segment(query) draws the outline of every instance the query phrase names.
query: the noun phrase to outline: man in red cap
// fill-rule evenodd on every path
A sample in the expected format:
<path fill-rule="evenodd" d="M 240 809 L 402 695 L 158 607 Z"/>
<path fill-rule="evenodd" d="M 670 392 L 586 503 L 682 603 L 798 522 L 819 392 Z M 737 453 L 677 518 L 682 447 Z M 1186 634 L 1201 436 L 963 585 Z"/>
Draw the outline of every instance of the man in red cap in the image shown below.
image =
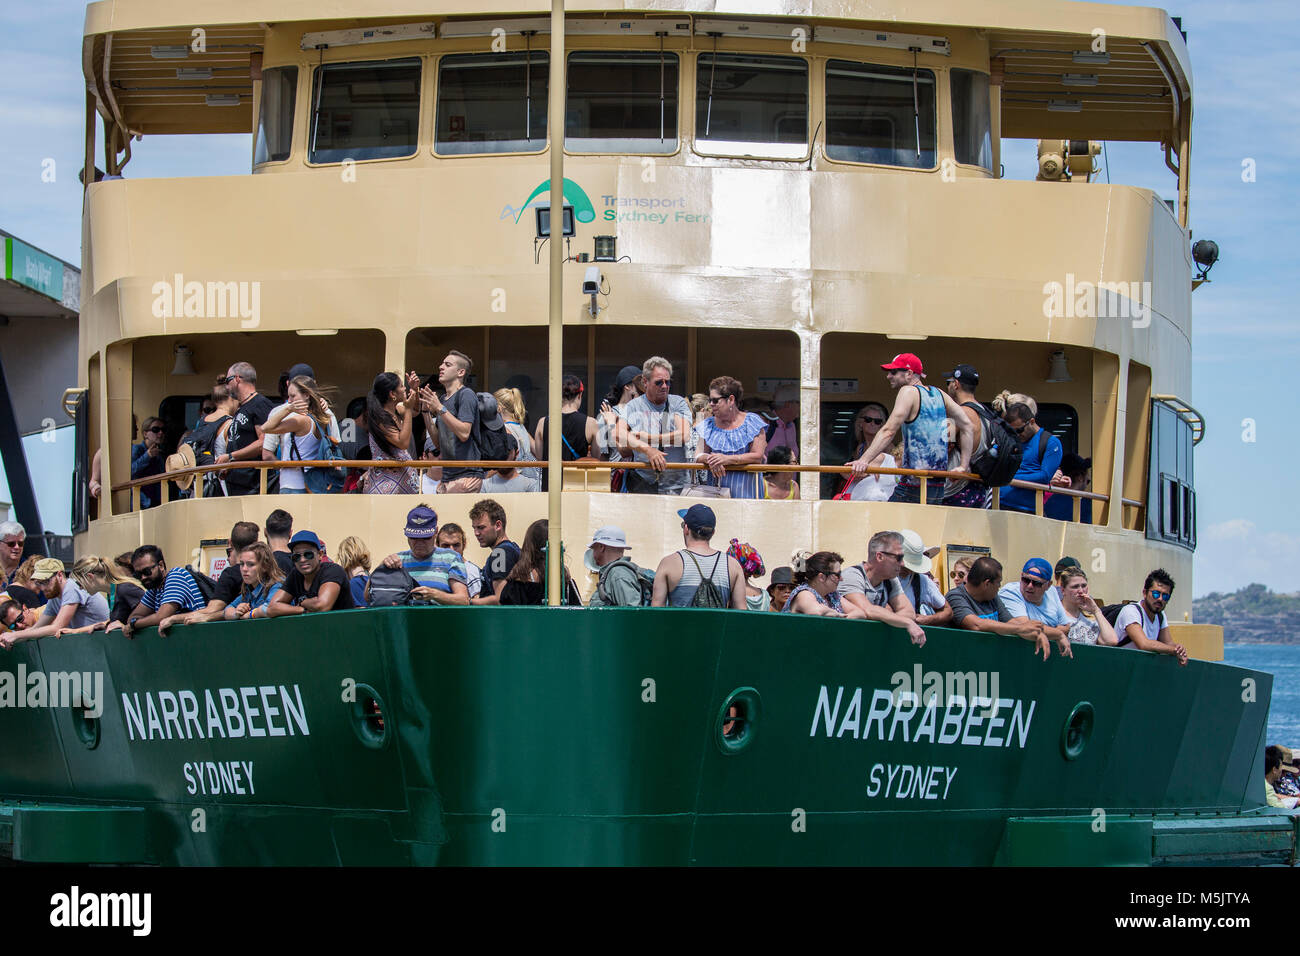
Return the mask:
<path fill-rule="evenodd" d="M 855 475 L 864 475 L 870 461 L 891 445 L 901 427 L 903 435 L 903 468 L 942 471 L 949 469 L 947 419 L 952 422 L 956 433 L 960 459 L 956 470 L 968 472 L 974 441 L 974 429 L 959 405 L 944 390 L 922 383 L 923 367 L 920 359 L 913 353 L 901 353 L 883 366 L 889 386 L 897 391 L 894 407 L 888 419 L 861 457 L 851 463 Z M 920 498 L 920 479 L 913 476 L 901 476 L 890 501 L 918 502 Z M 927 491 L 927 503 L 942 503 L 944 480 L 931 478 Z"/>

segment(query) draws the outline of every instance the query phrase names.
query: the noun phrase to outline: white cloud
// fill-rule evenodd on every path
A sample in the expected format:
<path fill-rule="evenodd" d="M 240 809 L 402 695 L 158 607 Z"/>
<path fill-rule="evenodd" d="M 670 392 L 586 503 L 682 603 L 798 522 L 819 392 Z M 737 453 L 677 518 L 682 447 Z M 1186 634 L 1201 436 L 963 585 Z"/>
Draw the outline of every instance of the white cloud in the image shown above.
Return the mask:
<path fill-rule="evenodd" d="M 1234 591 L 1250 583 L 1262 583 L 1274 591 L 1289 592 L 1294 589 L 1294 569 L 1300 561 L 1300 539 L 1293 534 L 1259 530 L 1255 522 L 1241 518 L 1234 518 L 1205 527 L 1201 534 L 1194 560 L 1194 567 L 1197 596 L 1216 591 Z"/>

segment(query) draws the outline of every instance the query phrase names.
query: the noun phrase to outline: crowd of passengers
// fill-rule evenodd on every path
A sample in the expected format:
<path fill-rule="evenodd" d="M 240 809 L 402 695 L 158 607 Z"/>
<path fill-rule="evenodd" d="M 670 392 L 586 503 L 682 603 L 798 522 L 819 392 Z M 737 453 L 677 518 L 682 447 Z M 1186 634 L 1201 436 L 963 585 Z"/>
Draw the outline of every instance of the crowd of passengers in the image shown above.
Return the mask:
<path fill-rule="evenodd" d="M 226 566 L 215 581 L 189 567 L 169 566 L 160 548 L 149 543 L 114 559 L 85 556 L 68 569 L 57 558 L 22 558 L 26 532 L 14 521 L 1 525 L 0 648 L 36 638 L 121 630 L 125 636 L 155 625 L 164 637 L 175 626 L 209 621 L 255 619 L 372 607 L 423 605 L 545 605 L 547 520 L 533 521 L 517 544 L 508 536 L 506 510 L 492 498 L 477 500 L 469 512 L 472 534 L 488 555 L 481 568 L 465 558 L 466 532 L 456 524 L 439 525 L 435 510 L 422 502 L 408 512 L 402 531 L 408 547 L 374 562 L 364 541 L 354 536 L 343 538 L 333 556 L 313 530 L 294 530 L 292 515 L 279 508 L 266 517 L 265 534 L 252 522 L 238 521 L 229 532 Z M 594 531 L 582 561 L 592 587 L 587 607 L 721 608 L 879 621 L 905 631 L 918 647 L 926 642 L 925 626 L 945 626 L 1028 640 L 1046 660 L 1054 643 L 1062 656 L 1072 657 L 1072 643 L 1128 647 L 1172 656 L 1185 666 L 1188 652 L 1172 640 L 1165 613 L 1175 583 L 1163 569 L 1146 575 L 1140 600 L 1102 607 L 1089 592 L 1087 575 L 1074 558 L 1062 557 L 1054 566 L 1041 556 L 1025 560 L 1018 580 L 1003 584 L 1003 565 L 990 555 L 955 562 L 948 592 L 943 594 L 932 571 L 937 551 L 912 530 L 880 531 L 866 541 L 864 561 L 846 567 L 835 552 L 796 553 L 790 565 L 773 568 L 766 588 L 758 585 L 768 574 L 762 556 L 749 544 L 732 538 L 724 551 L 713 546 L 718 518 L 707 504 L 697 503 L 678 511 L 683 546 L 659 560 L 653 570 L 634 563 L 624 530 L 612 525 Z M 583 606 L 578 585 L 565 568 L 562 592 L 565 605 Z"/>
<path fill-rule="evenodd" d="M 545 471 L 527 463 L 546 459 L 550 423 L 542 416 L 530 431 L 523 393 L 513 386 L 478 394 L 469 387 L 474 362 L 461 351 L 449 352 L 434 375 L 379 373 L 365 399 L 354 399 L 345 410 L 355 439 L 345 443 L 330 399 L 332 390 L 317 383 L 312 367 L 299 363 L 280 376 L 279 402 L 259 393 L 256 368 L 236 361 L 218 381 L 194 428 L 182 435 L 176 455 L 165 454 L 167 424 L 155 417 L 143 421 L 143 440 L 132 447 L 131 477 L 141 479 L 198 465 L 261 461 L 366 460 L 398 463 L 388 468 L 282 467 L 267 474 L 267 490 L 281 493 L 494 494 L 545 490 Z M 667 359 L 657 356 L 621 369 L 594 418 L 585 413 L 585 386 L 577 376 L 565 375 L 562 388 L 562 460 L 593 459 L 644 463 L 645 468 L 611 469 L 611 491 L 737 498 L 798 499 L 801 491 L 794 472 L 737 471 L 738 466 L 799 463 L 799 392 L 794 386 L 779 387 L 772 403 L 744 396 L 742 382 L 726 375 L 711 380 L 707 392 L 688 397 L 672 393 L 673 367 Z M 855 415 L 852 466 L 837 499 L 919 502 L 921 478 L 870 472 L 882 468 L 965 472 L 990 462 L 1018 443 L 1017 463 L 999 483 L 1001 509 L 1034 512 L 1035 491 L 1006 485 L 1012 479 L 1078 491 L 1088 491 L 1091 460 L 1064 452 L 1060 439 L 1038 425 L 1034 398 L 1004 391 L 988 406 L 975 398 L 981 376 L 965 363 L 945 374 L 946 390 L 926 383 L 922 361 L 905 352 L 880 367 L 896 395 L 892 408 L 870 401 Z M 990 508 L 993 488 L 979 479 L 933 478 L 925 491 L 928 504 Z M 257 470 L 238 468 L 204 474 L 203 496 L 253 494 L 260 488 Z M 1046 493 L 1044 514 L 1071 521 L 1074 496 Z M 139 490 L 143 508 L 162 503 L 160 483 L 149 483 Z M 518 466 L 488 470 L 455 462 L 514 461 Z M 90 494 L 101 494 L 98 452 L 91 468 Z M 193 475 L 174 485 L 173 497 L 192 494 Z M 1091 499 L 1080 500 L 1080 520 L 1092 522 Z M 703 468 L 666 469 L 665 464 L 689 462 Z"/>

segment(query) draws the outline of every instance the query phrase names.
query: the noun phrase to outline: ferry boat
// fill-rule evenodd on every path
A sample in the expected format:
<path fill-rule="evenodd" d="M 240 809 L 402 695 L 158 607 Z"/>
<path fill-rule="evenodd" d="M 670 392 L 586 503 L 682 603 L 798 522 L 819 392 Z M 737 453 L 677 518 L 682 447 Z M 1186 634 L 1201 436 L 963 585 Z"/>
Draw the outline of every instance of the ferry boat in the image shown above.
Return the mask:
<path fill-rule="evenodd" d="M 478 390 L 520 385 L 532 416 L 557 415 L 560 372 L 583 378 L 590 414 L 619 368 L 661 354 L 674 363 L 674 392 L 690 394 L 724 373 L 763 399 L 792 384 L 799 393 L 800 500 L 714 500 L 719 538 L 749 540 L 773 568 L 798 547 L 862 559 L 872 532 L 907 527 L 946 550 L 937 576 L 961 550 L 986 548 L 1010 570 L 1032 557 L 1079 556 L 1107 601 L 1135 597 L 1148 570 L 1165 567 L 1178 582 L 1168 615 L 1192 662 L 1089 646 L 1042 661 L 1026 642 L 937 628 L 922 648 L 886 625 L 706 609 L 394 608 L 177 628 L 173 634 L 30 641 L 8 655 L 27 671 L 103 673 L 102 712 L 0 708 L 8 753 L 0 765 L 0 840 L 16 860 L 183 864 L 973 864 L 1247 862 L 1292 858 L 1293 819 L 1262 808 L 1261 764 L 1272 677 L 1222 664 L 1222 631 L 1189 621 L 1196 522 L 1193 450 L 1205 427 L 1191 404 L 1190 63 L 1181 27 L 1162 10 L 1059 2 L 804 3 L 796 7 L 634 0 L 493 10 L 366 0 L 321 9 L 303 0 L 161 5 L 143 0 L 105 0 L 88 6 L 83 44 L 88 169 L 83 226 L 80 380 L 71 392 L 83 477 L 97 451 L 110 495 L 74 503 L 77 554 L 112 554 L 154 542 L 171 562 L 212 571 L 232 524 L 283 507 L 330 546 L 358 534 L 377 556 L 401 549 L 404 515 L 421 497 L 381 495 L 193 497 L 142 510 L 129 472 L 132 414 L 160 414 L 174 437 L 193 423 L 209 383 L 235 361 L 253 362 L 266 393 L 282 368 L 304 361 L 345 400 L 363 395 L 379 370 L 431 372 L 450 348 L 470 354 Z M 879 367 L 899 351 L 919 353 L 932 380 L 961 362 L 980 369 L 982 400 L 1004 388 L 1036 397 L 1040 423 L 1093 463 L 1093 521 L 1061 521 L 1012 511 L 832 499 L 843 477 L 818 475 L 852 456 L 852 415 L 866 400 L 893 402 Z M 500 495 L 513 536 L 549 512 L 554 539 L 579 556 L 597 526 L 621 525 L 642 565 L 679 547 L 678 498 L 610 493 L 607 470 L 569 464 L 549 494 Z M 250 176 L 133 179 L 128 161 L 160 135 L 252 133 Z M 1178 199 L 1094 178 L 1094 143 L 1140 141 L 1164 152 Z M 902 677 L 975 680 L 970 691 L 906 713 L 892 694 Z M 1002 139 L 1039 140 L 1037 181 L 1004 178 Z M 438 516 L 465 526 L 476 495 L 438 495 Z"/>

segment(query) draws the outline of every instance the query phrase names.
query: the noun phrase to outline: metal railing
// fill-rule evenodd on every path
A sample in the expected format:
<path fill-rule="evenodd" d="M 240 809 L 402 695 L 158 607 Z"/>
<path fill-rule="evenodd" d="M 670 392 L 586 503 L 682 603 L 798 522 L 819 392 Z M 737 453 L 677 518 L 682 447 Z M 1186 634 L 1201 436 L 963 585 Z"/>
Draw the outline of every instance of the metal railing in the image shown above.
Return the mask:
<path fill-rule="evenodd" d="M 235 461 L 165 472 L 112 485 L 111 492 L 130 492 L 130 511 L 139 510 L 139 488 L 155 484 L 161 485 L 162 503 L 171 501 L 171 482 L 194 475 L 192 499 L 201 499 L 204 474 L 253 469 L 258 471 L 258 494 L 267 494 L 267 472 L 287 468 L 340 468 L 364 470 L 381 469 L 412 469 L 422 474 L 442 467 L 495 469 L 547 468 L 547 461 L 446 461 L 419 459 L 407 461 L 338 460 L 284 461 Z M 1035 515 L 1042 516 L 1046 494 L 1059 494 L 1072 498 L 1073 522 L 1079 522 L 1082 500 L 1110 502 L 1109 495 L 1016 480 L 1009 486 L 1035 491 Z M 592 459 L 579 459 L 563 462 L 564 471 L 582 473 L 583 487 L 565 486 L 568 491 L 603 491 L 602 487 L 591 488 L 586 479 L 591 473 L 618 470 L 650 470 L 646 462 L 632 461 L 611 462 Z M 758 464 L 726 468 L 728 472 L 761 473 L 850 474 L 853 469 L 847 465 L 780 465 Z M 868 467 L 866 475 L 908 476 L 931 479 L 961 479 L 979 481 L 978 476 L 970 472 Z M 667 462 L 665 470 L 708 471 L 708 465 L 695 462 Z M 920 504 L 928 504 L 928 480 L 919 482 Z M 1143 508 L 1144 502 L 1122 497 L 1122 507 Z M 993 509 L 999 510 L 1000 489 L 993 488 Z"/>

